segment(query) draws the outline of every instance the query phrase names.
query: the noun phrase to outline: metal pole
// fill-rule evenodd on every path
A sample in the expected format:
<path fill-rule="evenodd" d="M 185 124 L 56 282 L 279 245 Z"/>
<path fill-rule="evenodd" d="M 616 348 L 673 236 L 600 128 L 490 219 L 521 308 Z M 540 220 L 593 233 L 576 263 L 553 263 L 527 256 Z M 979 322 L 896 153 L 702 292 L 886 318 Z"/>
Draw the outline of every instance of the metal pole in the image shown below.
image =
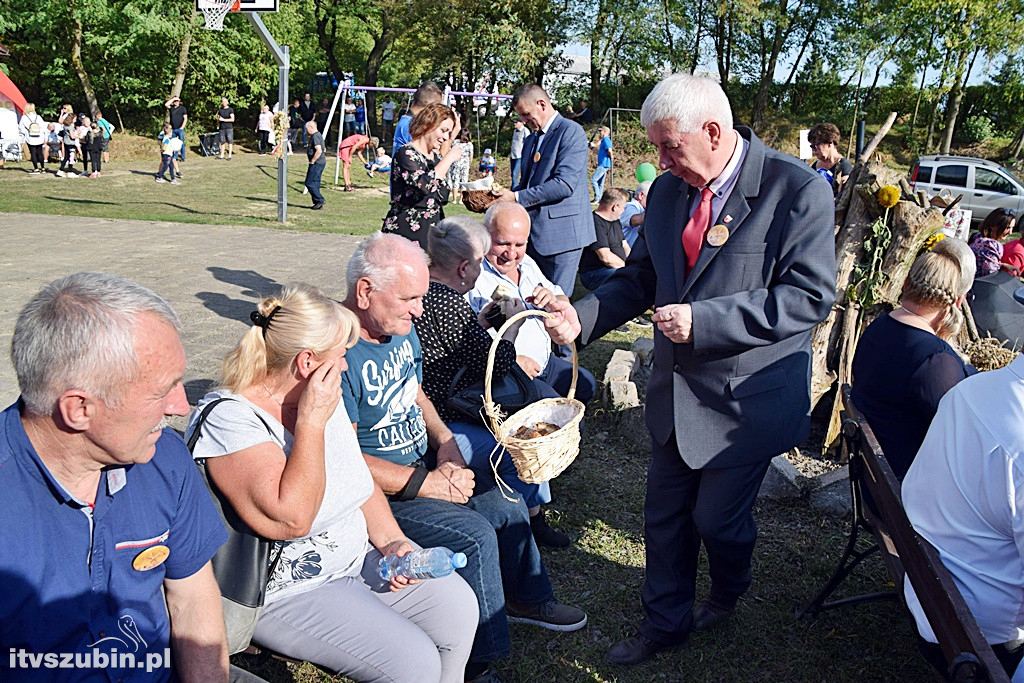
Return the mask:
<path fill-rule="evenodd" d="M 253 12 L 245 12 L 260 38 L 271 52 L 279 68 L 279 84 L 278 93 L 282 111 L 287 111 L 289 88 L 289 73 L 290 63 L 288 46 L 282 46 L 278 45 L 257 13 Z M 287 219 L 287 154 L 283 154 L 278 163 L 278 221 L 284 223 Z M 282 142 L 287 146 L 287 141 Z"/>
<path fill-rule="evenodd" d="M 866 131 L 865 129 L 866 121 L 862 119 L 857 123 L 856 150 L 855 159 L 859 158 L 864 148 Z"/>

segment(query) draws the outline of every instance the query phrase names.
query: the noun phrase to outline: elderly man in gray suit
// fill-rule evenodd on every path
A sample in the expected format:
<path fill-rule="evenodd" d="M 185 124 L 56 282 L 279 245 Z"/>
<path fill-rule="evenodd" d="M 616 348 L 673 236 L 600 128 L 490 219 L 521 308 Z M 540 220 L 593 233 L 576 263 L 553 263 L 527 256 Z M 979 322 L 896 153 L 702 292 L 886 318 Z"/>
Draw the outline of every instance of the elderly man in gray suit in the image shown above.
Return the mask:
<path fill-rule="evenodd" d="M 527 253 L 535 260 L 544 275 L 572 296 L 582 250 L 596 240 L 590 208 L 588 182 L 589 148 L 585 133 L 580 125 L 561 116 L 554 108 L 546 91 L 536 84 L 526 84 L 513 94 L 512 106 L 534 133 L 527 138 L 523 151 L 522 176 L 514 192 L 505 190 L 500 199 L 519 202 L 529 213 L 532 229 Z"/>
<path fill-rule="evenodd" d="M 802 442 L 809 434 L 811 329 L 827 315 L 836 296 L 831 187 L 799 160 L 768 149 L 748 128 L 733 129 L 729 102 L 717 82 L 678 73 L 659 82 L 644 102 L 640 119 L 665 171 L 651 186 L 643 234 L 624 265 L 596 291 L 573 307 L 563 302 L 535 302 L 558 314 L 547 324 L 556 343 L 590 342 L 654 305 L 655 339 L 654 370 L 648 386 L 647 422 L 653 440 L 645 506 L 646 574 L 642 595 L 645 617 L 637 634 L 614 644 L 608 658 L 618 664 L 637 664 L 670 647 L 681 645 L 691 632 L 727 618 L 752 581 L 751 559 L 756 537 L 752 507 L 771 458 Z M 701 543 L 708 553 L 711 592 L 695 606 L 695 577 Z"/>

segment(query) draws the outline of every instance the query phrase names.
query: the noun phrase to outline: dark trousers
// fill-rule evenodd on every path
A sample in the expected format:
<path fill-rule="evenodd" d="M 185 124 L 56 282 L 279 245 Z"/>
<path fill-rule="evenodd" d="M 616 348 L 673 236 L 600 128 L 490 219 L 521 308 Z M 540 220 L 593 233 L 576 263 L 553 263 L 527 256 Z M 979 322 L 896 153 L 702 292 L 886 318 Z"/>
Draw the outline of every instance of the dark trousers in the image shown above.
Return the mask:
<path fill-rule="evenodd" d="M 101 172 L 102 160 L 102 151 L 98 150 L 91 150 L 90 153 L 89 161 L 93 172 Z"/>
<path fill-rule="evenodd" d="M 691 628 L 699 550 L 702 542 L 709 557 L 709 571 L 714 592 L 728 598 L 738 597 L 746 591 L 752 580 L 751 558 L 756 539 L 756 527 L 751 510 L 770 461 L 730 468 L 710 469 L 692 469 L 680 458 L 673 435 L 664 447 L 654 442 L 648 474 L 645 507 L 646 574 L 642 594 L 645 618 L 640 628 L 641 634 L 653 640 L 666 643 L 680 641 Z"/>
<path fill-rule="evenodd" d="M 43 154 L 43 144 L 33 145 L 28 145 L 30 153 L 30 157 L 33 165 L 33 169 L 37 168 L 41 169 L 45 168 L 45 162 Z"/>
<path fill-rule="evenodd" d="M 308 189 L 313 200 L 314 206 L 324 204 L 325 200 L 320 191 L 321 181 L 322 174 L 326 165 L 325 163 L 308 164 L 304 184 Z"/>
<path fill-rule="evenodd" d="M 527 245 L 527 253 L 536 261 L 538 266 L 547 279 L 562 288 L 566 296 L 571 297 L 574 290 L 579 263 L 583 249 L 578 249 L 550 255 L 541 255 L 534 249 L 532 241 Z"/>
<path fill-rule="evenodd" d="M 88 147 L 87 147 L 83 141 L 81 148 L 81 159 L 83 166 L 83 173 L 89 173 L 89 164 L 91 153 Z"/>
<path fill-rule="evenodd" d="M 266 130 L 258 130 L 258 153 L 265 154 L 270 149 L 269 138 L 270 131 Z"/>

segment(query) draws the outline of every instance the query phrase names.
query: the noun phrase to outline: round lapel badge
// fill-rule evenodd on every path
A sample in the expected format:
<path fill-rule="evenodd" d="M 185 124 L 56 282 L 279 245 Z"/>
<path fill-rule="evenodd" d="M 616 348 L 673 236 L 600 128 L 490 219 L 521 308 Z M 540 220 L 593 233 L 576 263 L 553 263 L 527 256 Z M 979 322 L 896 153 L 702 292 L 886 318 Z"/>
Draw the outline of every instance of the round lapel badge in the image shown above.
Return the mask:
<path fill-rule="evenodd" d="M 168 558 L 170 551 L 168 547 L 163 545 L 157 545 L 148 548 L 139 553 L 134 559 L 132 565 L 137 571 L 148 571 L 160 565 Z"/>
<path fill-rule="evenodd" d="M 541 158 L 541 154 L 539 152 L 535 152 L 533 156 L 533 160 L 535 164 L 536 163 L 539 162 Z"/>
<path fill-rule="evenodd" d="M 729 230 L 724 224 L 719 224 L 712 227 L 707 234 L 707 243 L 713 247 L 720 247 L 728 240 L 730 235 Z"/>

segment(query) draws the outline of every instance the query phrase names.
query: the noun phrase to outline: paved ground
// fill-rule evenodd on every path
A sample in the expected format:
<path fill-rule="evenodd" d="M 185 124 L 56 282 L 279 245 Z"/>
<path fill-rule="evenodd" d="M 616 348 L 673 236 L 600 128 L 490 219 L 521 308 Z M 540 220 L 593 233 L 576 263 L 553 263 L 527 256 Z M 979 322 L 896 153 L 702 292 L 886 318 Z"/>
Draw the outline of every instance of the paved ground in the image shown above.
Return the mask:
<path fill-rule="evenodd" d="M 9 357 L 10 341 L 19 310 L 43 285 L 66 274 L 81 271 L 107 272 L 130 278 L 156 291 L 171 303 L 183 322 L 183 339 L 188 361 L 184 384 L 191 404 L 204 395 L 218 376 L 220 359 L 245 331 L 254 302 L 286 282 L 300 280 L 318 286 L 337 299 L 345 294 L 344 267 L 361 238 L 353 236 L 241 227 L 24 214 L 0 213 L 0 408 L 16 400 L 19 391 Z"/>

